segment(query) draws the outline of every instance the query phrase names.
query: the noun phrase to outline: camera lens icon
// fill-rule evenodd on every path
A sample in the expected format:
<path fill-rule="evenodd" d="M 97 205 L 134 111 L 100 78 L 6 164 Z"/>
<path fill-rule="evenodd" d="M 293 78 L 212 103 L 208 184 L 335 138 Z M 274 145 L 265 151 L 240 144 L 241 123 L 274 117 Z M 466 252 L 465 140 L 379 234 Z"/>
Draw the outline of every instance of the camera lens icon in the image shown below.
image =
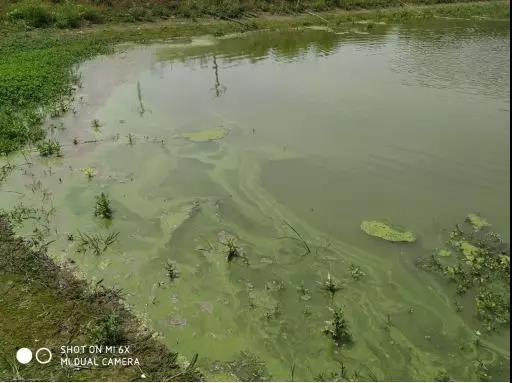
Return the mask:
<path fill-rule="evenodd" d="M 35 358 L 37 362 L 44 365 L 49 363 L 52 359 L 52 354 L 51 350 L 45 347 L 43 347 L 38 349 L 35 353 Z M 22 364 L 26 364 L 30 363 L 33 358 L 33 352 L 28 348 L 20 348 L 16 354 L 16 358 L 18 362 Z"/>

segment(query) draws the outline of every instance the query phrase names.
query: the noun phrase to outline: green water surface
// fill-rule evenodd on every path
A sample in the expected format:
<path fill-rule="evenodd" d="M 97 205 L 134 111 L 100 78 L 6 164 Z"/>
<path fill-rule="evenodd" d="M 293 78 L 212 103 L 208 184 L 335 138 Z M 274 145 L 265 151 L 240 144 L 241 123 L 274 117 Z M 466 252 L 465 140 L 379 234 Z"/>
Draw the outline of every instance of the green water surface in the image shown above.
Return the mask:
<path fill-rule="evenodd" d="M 474 347 L 475 334 L 482 326 L 474 316 L 473 300 L 456 297 L 454 287 L 415 266 L 415 259 L 443 246 L 448 231 L 471 211 L 481 214 L 509 241 L 510 38 L 508 21 L 474 20 L 434 20 L 410 26 L 352 24 L 333 30 L 261 32 L 219 38 L 205 37 L 121 49 L 120 53 L 82 64 L 82 87 L 76 90 L 74 112 L 48 122 L 52 133 L 63 145 L 63 159 L 41 159 L 34 151 L 10 158 L 15 163 L 34 162 L 20 167 L 0 187 L 1 208 L 11 208 L 20 202 L 54 207 L 50 223 L 50 253 L 60 260 L 74 260 L 77 272 L 92 281 L 124 289 L 127 302 L 159 335 L 165 344 L 189 358 L 199 352 L 199 365 L 211 379 L 245 379 L 243 373 L 226 365 L 245 350 L 265 362 L 267 373 L 258 379 L 309 380 L 339 369 L 341 360 L 350 372 L 381 380 L 431 380 L 443 369 L 454 380 L 476 380 L 474 361 L 485 360 L 493 380 L 509 380 L 509 329 L 480 335 L 483 347 Z M 413 232 L 419 240 L 413 243 L 389 243 L 367 235 L 359 229 L 363 220 L 387 220 Z M 76 241 L 67 241 L 67 233 L 120 233 L 119 242 L 99 257 L 76 252 Z M 333 305 L 342 306 L 355 342 L 339 349 L 322 332 Z M 110 223 L 93 216 L 95 195 L 105 191 L 111 198 L 115 216 Z M 234 235 L 245 258 L 227 262 L 223 240 Z M 321 287 L 328 274 L 344 285 L 332 299 Z M 183 133 L 216 128 L 207 143 L 185 138 Z M 176 263 L 180 277 L 171 283 L 164 268 L 169 260 Z M 356 281 L 350 274 L 350 264 L 359 265 L 366 276 Z M 95 168 L 97 174 L 89 181 L 80 168 Z M 305 239 L 309 252 L 286 222 Z M 457 298 L 465 308 L 459 313 L 453 303 Z M 99 119 L 101 127 L 92 130 L 91 120 Z M 95 142 L 72 145 L 73 138 Z"/>

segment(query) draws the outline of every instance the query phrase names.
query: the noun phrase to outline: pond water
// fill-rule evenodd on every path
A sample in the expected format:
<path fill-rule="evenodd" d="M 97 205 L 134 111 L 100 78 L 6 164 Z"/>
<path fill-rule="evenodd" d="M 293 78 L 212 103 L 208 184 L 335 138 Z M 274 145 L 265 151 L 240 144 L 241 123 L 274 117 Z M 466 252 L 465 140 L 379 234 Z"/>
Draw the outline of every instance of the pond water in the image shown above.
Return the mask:
<path fill-rule="evenodd" d="M 455 380 L 475 379 L 474 360 L 493 362 L 489 372 L 494 380 L 508 380 L 509 330 L 482 334 L 482 349 L 472 347 L 479 325 L 470 299 L 461 301 L 466 310 L 456 312 L 454 287 L 415 266 L 415 259 L 443 246 L 448 232 L 470 212 L 479 212 L 509 241 L 510 121 L 509 22 L 476 20 L 437 20 L 406 26 L 353 24 L 334 31 L 318 29 L 254 33 L 217 38 L 203 37 L 144 46 L 125 46 L 115 55 L 95 59 L 81 65 L 82 87 L 77 90 L 72 112 L 48 122 L 51 132 L 63 145 L 63 158 L 45 159 L 30 151 L 10 158 L 13 163 L 34 162 L 15 171 L 2 185 L 0 208 L 11 208 L 18 203 L 52 206 L 49 252 L 59 260 L 74 260 L 77 271 L 93 282 L 124 289 L 127 303 L 161 336 L 164 344 L 190 358 L 197 352 L 200 366 L 211 379 L 245 379 L 310 380 L 339 369 L 342 361 L 350 371 L 381 380 L 431 380 L 443 368 Z M 391 243 L 368 236 L 359 228 L 362 220 L 388 220 L 417 234 L 416 243 Z M 77 241 L 67 241 L 67 233 L 119 233 L 119 241 L 100 256 L 77 252 Z M 334 305 L 342 306 L 355 342 L 339 349 L 322 331 Z M 115 215 L 111 223 L 94 217 L 94 195 L 108 193 Z M 225 241 L 233 235 L 244 256 L 227 263 Z M 247 352 L 265 363 L 267 375 L 260 375 L 262 364 L 244 370 L 240 352 Z M 219 137 L 207 142 L 185 138 L 183 133 L 212 129 Z M 332 299 L 321 287 L 329 275 L 344 284 Z M 176 264 L 180 277 L 171 282 L 164 269 L 169 261 Z M 358 280 L 351 276 L 351 264 L 358 265 L 366 275 Z M 81 169 L 94 167 L 96 175 L 90 181 Z M 98 119 L 100 127 L 90 127 L 93 119 Z"/>

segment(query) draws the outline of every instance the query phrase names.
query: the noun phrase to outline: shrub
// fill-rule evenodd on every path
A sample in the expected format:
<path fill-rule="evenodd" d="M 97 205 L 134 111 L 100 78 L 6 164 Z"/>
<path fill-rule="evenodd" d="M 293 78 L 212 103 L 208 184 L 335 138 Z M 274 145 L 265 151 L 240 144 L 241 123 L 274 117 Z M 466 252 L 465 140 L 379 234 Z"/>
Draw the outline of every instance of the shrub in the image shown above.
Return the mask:
<path fill-rule="evenodd" d="M 49 6 L 42 3 L 30 0 L 26 0 L 15 4 L 8 8 L 7 19 L 14 22 L 23 21 L 29 26 L 36 28 L 42 28 L 51 26 L 56 21 L 56 17 Z"/>

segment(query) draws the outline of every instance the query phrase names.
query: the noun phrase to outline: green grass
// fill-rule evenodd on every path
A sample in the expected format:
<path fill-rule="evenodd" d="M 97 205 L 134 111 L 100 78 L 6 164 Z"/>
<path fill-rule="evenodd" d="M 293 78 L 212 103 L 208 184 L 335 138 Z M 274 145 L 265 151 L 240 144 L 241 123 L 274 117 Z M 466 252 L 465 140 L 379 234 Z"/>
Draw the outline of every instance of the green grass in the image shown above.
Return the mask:
<path fill-rule="evenodd" d="M 142 43 L 157 39 L 205 34 L 219 35 L 251 29 L 276 29 L 312 25 L 325 22 L 315 15 L 299 14 L 292 16 L 271 16 L 259 13 L 259 17 L 244 18 L 240 23 L 218 19 L 224 17 L 235 16 L 223 8 L 239 5 L 255 11 L 291 11 L 292 4 L 299 4 L 295 10 L 312 9 L 329 9 L 342 6 L 350 9 L 363 7 L 380 9 L 350 11 L 335 9 L 320 15 L 333 25 L 365 19 L 405 22 L 421 18 L 440 16 L 456 16 L 485 15 L 498 18 L 509 18 L 509 3 L 503 0 L 474 3 L 443 4 L 428 6 L 404 6 L 396 8 L 380 8 L 401 3 L 401 0 L 348 0 L 343 2 L 326 0 L 232 2 L 204 0 L 186 0 L 177 2 L 150 0 L 145 10 L 166 9 L 159 13 L 158 19 L 172 15 L 197 16 L 214 15 L 217 19 L 180 19 L 179 23 L 173 19 L 150 23 L 115 23 L 123 21 L 155 20 L 156 14 L 147 18 L 137 16 L 134 6 L 140 2 L 117 1 L 95 0 L 96 5 L 84 1 L 81 5 L 55 0 L 55 4 L 41 1 L 0 2 L 0 101 L 0 155 L 20 149 L 23 145 L 41 140 L 45 136 L 40 124 L 46 116 L 57 116 L 67 110 L 66 97 L 72 97 L 72 84 L 76 77 L 74 69 L 80 62 L 96 55 L 111 52 L 117 43 L 129 41 Z M 109 23 L 93 28 L 85 28 L 80 35 L 72 29 L 59 29 L 59 27 L 74 27 L 101 21 Z M 194 12 L 177 11 L 172 4 L 179 4 Z M 412 3 L 431 3 L 442 0 L 416 0 Z M 102 18 L 92 17 L 95 11 L 101 10 Z M 31 30 L 36 26 L 52 28 Z M 76 17 L 80 18 L 80 23 L 75 22 Z"/>

